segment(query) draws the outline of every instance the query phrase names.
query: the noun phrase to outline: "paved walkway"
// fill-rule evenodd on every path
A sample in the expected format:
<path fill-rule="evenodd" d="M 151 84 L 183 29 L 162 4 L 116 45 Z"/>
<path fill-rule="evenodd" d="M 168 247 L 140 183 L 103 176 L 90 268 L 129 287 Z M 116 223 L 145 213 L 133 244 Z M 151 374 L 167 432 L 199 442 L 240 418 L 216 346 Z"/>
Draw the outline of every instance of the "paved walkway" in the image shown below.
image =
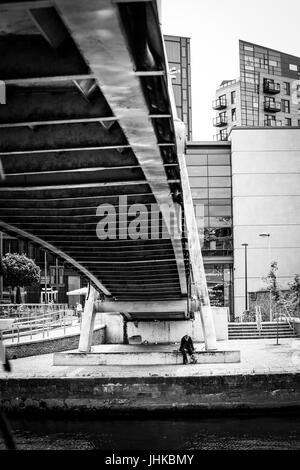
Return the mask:
<path fill-rule="evenodd" d="M 53 366 L 53 354 L 16 359 L 11 361 L 12 371 L 9 375 L 0 370 L 0 378 L 11 377 L 11 378 L 48 377 L 116 377 L 183 376 L 197 376 L 275 373 L 300 373 L 300 338 L 280 339 L 280 343 L 277 347 L 275 339 L 261 340 L 237 340 L 218 342 L 219 350 L 241 350 L 241 364 L 208 364 L 184 365 L 126 366 Z M 100 347 L 94 347 L 94 351 L 105 348 L 113 350 L 118 347 L 115 345 L 104 345 Z M 155 349 L 159 348 L 163 349 L 167 346 L 154 345 Z M 178 345 L 172 345 L 166 348 L 177 349 Z M 197 344 L 197 349 L 203 349 L 203 344 Z M 132 349 L 137 346 L 128 346 Z"/>

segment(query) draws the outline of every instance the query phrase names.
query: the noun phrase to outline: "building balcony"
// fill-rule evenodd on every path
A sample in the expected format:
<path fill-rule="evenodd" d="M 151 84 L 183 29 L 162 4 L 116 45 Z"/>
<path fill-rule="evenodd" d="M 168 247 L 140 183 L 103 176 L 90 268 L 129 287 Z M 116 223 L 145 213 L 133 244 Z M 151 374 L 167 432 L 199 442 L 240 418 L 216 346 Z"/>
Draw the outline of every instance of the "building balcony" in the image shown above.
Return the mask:
<path fill-rule="evenodd" d="M 213 101 L 213 105 L 212 106 L 214 110 L 222 110 L 227 108 L 227 102 L 226 98 L 218 98 L 217 100 Z"/>
<path fill-rule="evenodd" d="M 264 80 L 264 81 L 263 87 L 264 93 L 271 94 L 276 94 L 280 93 L 280 84 L 269 80 Z"/>
<path fill-rule="evenodd" d="M 227 125 L 228 124 L 228 120 L 226 116 L 219 116 L 215 118 L 214 117 L 213 123 L 214 127 L 223 127 Z"/>
<path fill-rule="evenodd" d="M 264 122 L 264 126 L 269 127 L 282 127 L 282 121 L 278 121 L 270 119 L 265 119 Z"/>
<path fill-rule="evenodd" d="M 264 110 L 267 112 L 280 112 L 281 110 L 281 103 L 279 102 L 266 100 L 264 103 Z"/>
<path fill-rule="evenodd" d="M 214 141 L 228 141 L 228 132 L 226 131 L 227 132 L 223 132 L 215 135 L 214 137 Z"/>

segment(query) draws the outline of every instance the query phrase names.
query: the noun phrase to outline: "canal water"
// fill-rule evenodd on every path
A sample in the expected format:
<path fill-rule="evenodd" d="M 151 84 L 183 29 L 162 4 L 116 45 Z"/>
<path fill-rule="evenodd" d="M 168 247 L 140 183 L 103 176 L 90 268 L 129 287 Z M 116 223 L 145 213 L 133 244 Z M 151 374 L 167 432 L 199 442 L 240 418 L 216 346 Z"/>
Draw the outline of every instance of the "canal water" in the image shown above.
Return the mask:
<path fill-rule="evenodd" d="M 300 415 L 296 416 L 268 416 L 231 418 L 227 417 L 212 418 L 140 419 L 64 419 L 46 419 L 10 418 L 10 423 L 14 434 L 18 449 L 23 450 L 149 450 L 175 450 L 179 451 L 206 450 L 300 450 Z M 5 448 L 0 434 L 0 450 Z"/>

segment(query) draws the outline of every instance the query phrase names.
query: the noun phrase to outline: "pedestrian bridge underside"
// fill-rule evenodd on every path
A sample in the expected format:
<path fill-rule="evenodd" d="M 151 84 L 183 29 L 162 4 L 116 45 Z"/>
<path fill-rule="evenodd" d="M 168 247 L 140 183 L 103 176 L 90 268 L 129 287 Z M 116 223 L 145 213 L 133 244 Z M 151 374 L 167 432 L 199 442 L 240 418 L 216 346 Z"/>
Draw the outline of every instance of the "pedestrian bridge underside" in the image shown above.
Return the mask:
<path fill-rule="evenodd" d="M 0 105 L 0 156 L 2 164 L 2 181 L 0 187 L 0 229 L 54 252 L 87 278 L 95 288 L 106 296 L 121 302 L 156 301 L 185 301 L 191 297 L 190 272 L 199 302 L 206 306 L 206 288 L 201 252 L 194 252 L 196 232 L 191 199 L 182 148 L 179 152 L 173 101 L 156 1 L 91 0 L 87 1 L 71 0 L 0 2 L 0 78 L 6 89 L 6 104 Z M 181 316 L 189 315 L 187 308 Z M 178 317 L 178 311 L 169 314 Z"/>

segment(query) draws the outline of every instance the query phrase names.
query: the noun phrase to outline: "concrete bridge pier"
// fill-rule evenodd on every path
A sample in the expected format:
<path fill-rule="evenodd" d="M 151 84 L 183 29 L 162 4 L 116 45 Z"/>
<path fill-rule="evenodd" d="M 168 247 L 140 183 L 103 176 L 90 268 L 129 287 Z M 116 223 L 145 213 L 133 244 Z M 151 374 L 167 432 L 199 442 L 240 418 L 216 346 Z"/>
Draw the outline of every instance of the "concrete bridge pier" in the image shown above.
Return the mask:
<path fill-rule="evenodd" d="M 88 353 L 91 351 L 92 341 L 94 326 L 96 312 L 95 311 L 95 306 L 96 294 L 97 292 L 94 287 L 90 284 L 86 295 L 86 299 L 84 309 L 82 316 L 81 331 L 78 352 L 83 353 Z"/>

